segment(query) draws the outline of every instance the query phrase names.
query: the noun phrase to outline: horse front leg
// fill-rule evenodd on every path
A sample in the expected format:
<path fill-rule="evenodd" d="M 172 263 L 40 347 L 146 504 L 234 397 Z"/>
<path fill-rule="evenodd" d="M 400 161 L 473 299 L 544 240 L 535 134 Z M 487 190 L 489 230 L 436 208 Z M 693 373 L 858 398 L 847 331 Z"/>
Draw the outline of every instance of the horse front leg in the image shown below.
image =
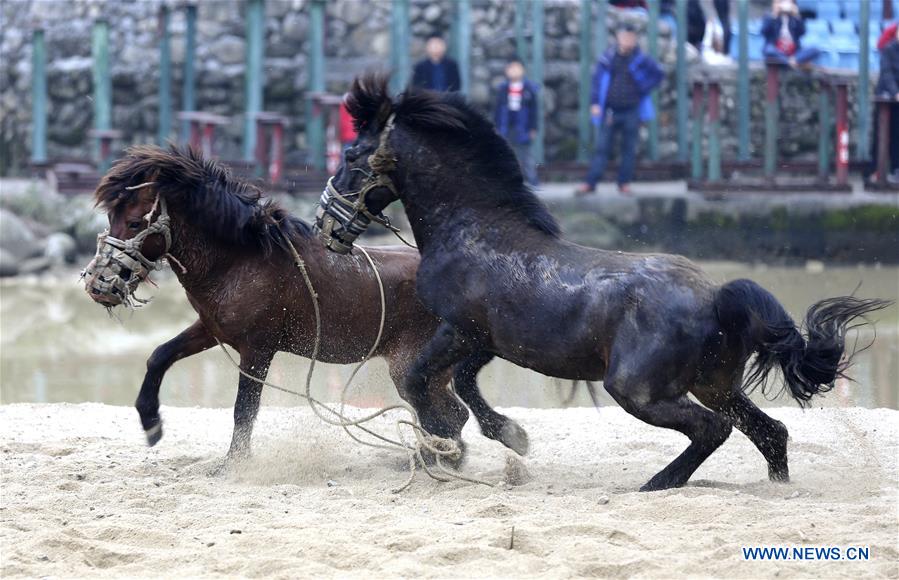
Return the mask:
<path fill-rule="evenodd" d="M 252 379 L 241 373 L 234 409 L 234 427 L 231 444 L 225 460 L 226 464 L 235 461 L 241 461 L 249 457 L 251 439 L 254 423 L 259 411 L 263 386 L 261 382 L 265 380 L 275 352 L 269 349 L 258 350 L 250 347 L 240 348 L 240 367 L 243 372 L 260 380 Z"/>
<path fill-rule="evenodd" d="M 215 340 L 199 319 L 177 336 L 157 347 L 147 361 L 147 370 L 136 401 L 135 407 L 139 414 L 149 446 L 154 446 L 163 435 L 161 418 L 159 414 L 159 391 L 165 372 L 177 361 L 191 356 L 216 345 Z"/>
<path fill-rule="evenodd" d="M 455 366 L 453 378 L 456 393 L 471 410 L 479 424 L 483 435 L 500 442 L 520 455 L 526 455 L 529 448 L 529 439 L 527 433 L 518 423 L 506 416 L 494 410 L 483 397 L 478 386 L 476 379 L 478 372 L 493 359 L 494 355 L 486 351 L 477 351 L 467 357 Z"/>
<path fill-rule="evenodd" d="M 468 411 L 446 384 L 445 379 L 450 368 L 470 354 L 473 349 L 472 343 L 461 336 L 448 323 L 443 322 L 410 369 L 405 382 L 406 386 L 405 391 L 407 399 L 415 409 L 422 427 L 430 434 L 440 437 L 454 439 L 461 443 L 461 431 L 468 417 Z"/>

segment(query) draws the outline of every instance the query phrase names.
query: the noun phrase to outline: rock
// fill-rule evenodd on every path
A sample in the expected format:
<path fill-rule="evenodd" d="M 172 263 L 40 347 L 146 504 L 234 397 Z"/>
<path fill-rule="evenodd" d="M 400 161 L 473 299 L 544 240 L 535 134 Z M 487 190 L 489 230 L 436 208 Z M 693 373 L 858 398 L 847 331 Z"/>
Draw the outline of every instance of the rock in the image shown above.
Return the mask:
<path fill-rule="evenodd" d="M 433 24 L 437 22 L 440 18 L 442 14 L 442 8 L 439 4 L 435 3 L 431 3 L 424 9 L 423 14 L 424 19 L 429 23 Z"/>
<path fill-rule="evenodd" d="M 76 254 L 76 242 L 73 237 L 65 233 L 58 232 L 48 236 L 45 242 L 44 252 L 44 256 L 50 259 L 51 263 L 55 266 L 73 262 Z"/>
<path fill-rule="evenodd" d="M 33 274 L 42 272 L 49 269 L 52 265 L 50 258 L 43 256 L 38 256 L 40 257 L 31 258 L 24 260 L 19 264 L 19 274 Z"/>
<path fill-rule="evenodd" d="M 282 20 L 282 33 L 285 40 L 294 43 L 304 41 L 308 35 L 308 19 L 303 15 L 294 13 L 290 13 Z"/>
<path fill-rule="evenodd" d="M 243 64 L 246 58 L 245 51 L 245 43 L 243 39 L 232 35 L 226 35 L 216 40 L 214 40 L 210 49 L 210 53 L 216 56 L 219 61 L 224 64 Z"/>
<path fill-rule="evenodd" d="M 597 503 L 600 505 L 605 505 L 609 503 L 610 502 L 610 498 L 609 497 L 604 495 L 605 496 L 601 496 L 597 499 Z"/>
<path fill-rule="evenodd" d="M 355 26 L 363 22 L 368 16 L 373 8 L 370 5 L 359 2 L 345 2 L 337 4 L 337 16 L 347 24 L 351 26 Z"/>
<path fill-rule="evenodd" d="M 16 259 L 21 260 L 41 254 L 41 245 L 31 230 L 21 218 L 6 209 L 0 209 L 0 248 L 6 251 Z"/>
<path fill-rule="evenodd" d="M 0 277 L 8 277 L 17 275 L 19 273 L 18 260 L 9 252 L 1 248 L 0 249 Z"/>

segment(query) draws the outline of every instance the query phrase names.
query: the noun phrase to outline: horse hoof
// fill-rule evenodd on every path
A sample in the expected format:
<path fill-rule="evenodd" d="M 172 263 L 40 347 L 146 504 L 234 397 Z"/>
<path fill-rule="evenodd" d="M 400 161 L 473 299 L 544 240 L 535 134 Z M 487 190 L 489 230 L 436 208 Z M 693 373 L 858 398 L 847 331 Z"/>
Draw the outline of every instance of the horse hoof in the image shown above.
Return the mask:
<path fill-rule="evenodd" d="M 784 468 L 784 469 L 773 470 L 769 470 L 769 480 L 773 482 L 780 483 L 789 483 L 790 479 L 788 469 Z"/>
<path fill-rule="evenodd" d="M 507 420 L 502 429 L 500 435 L 500 441 L 501 443 L 521 456 L 525 456 L 529 450 L 529 438 L 527 432 L 518 424 L 512 420 Z"/>
<path fill-rule="evenodd" d="M 152 447 L 156 445 L 161 439 L 163 435 L 162 425 L 161 421 L 145 431 L 145 433 L 147 440 L 148 446 Z"/>
<path fill-rule="evenodd" d="M 466 456 L 466 444 L 461 440 L 454 440 L 459 447 L 460 453 L 455 456 L 440 456 L 440 464 L 445 467 L 451 468 L 457 470 L 462 466 Z M 425 448 L 420 448 L 420 458 L 426 467 L 434 467 L 437 463 L 437 458 L 435 453 Z"/>
<path fill-rule="evenodd" d="M 681 487 L 685 484 L 683 483 L 672 481 L 667 478 L 660 478 L 654 477 L 640 488 L 639 492 L 648 492 L 659 491 Z"/>

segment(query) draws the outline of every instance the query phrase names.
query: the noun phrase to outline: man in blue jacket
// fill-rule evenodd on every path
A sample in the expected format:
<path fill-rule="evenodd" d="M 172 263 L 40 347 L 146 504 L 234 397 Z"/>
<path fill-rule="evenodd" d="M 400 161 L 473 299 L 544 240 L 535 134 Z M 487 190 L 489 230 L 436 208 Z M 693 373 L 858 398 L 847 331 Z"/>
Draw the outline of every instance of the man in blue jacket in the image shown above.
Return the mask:
<path fill-rule="evenodd" d="M 538 97 L 538 87 L 526 78 L 524 65 L 520 59 L 514 58 L 506 66 L 506 79 L 499 85 L 494 115 L 497 130 L 510 144 L 516 153 L 526 182 L 533 186 L 538 184 L 535 164 L 531 152 L 531 145 L 537 131 Z"/>
<path fill-rule="evenodd" d="M 591 114 L 594 124 L 599 126 L 596 151 L 585 181 L 575 192 L 582 195 L 593 193 L 605 170 L 616 132 L 621 134 L 621 151 L 618 178 L 618 188 L 621 193 L 629 194 L 636 161 L 636 148 L 640 123 L 650 120 L 655 116 L 650 93 L 662 81 L 664 74 L 659 65 L 651 58 L 641 52 L 637 44 L 636 28 L 626 22 L 616 32 L 616 47 L 610 49 L 599 59 L 594 73 L 591 96 Z"/>

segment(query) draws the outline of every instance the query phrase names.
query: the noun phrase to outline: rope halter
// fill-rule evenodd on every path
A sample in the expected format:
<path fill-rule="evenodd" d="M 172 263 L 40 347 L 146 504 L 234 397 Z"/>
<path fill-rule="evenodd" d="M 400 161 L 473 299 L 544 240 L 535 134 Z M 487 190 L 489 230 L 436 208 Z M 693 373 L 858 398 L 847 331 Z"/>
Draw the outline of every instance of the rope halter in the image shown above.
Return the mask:
<path fill-rule="evenodd" d="M 157 194 L 154 204 L 144 218 L 148 226 L 132 238 L 124 240 L 111 236 L 108 228 L 98 235 L 96 255 L 82 273 L 82 278 L 86 278 L 85 290 L 92 298 L 110 306 L 125 304 L 133 306 L 135 301 L 139 303 L 146 302 L 134 296 L 135 291 L 140 283 L 148 276 L 150 271 L 161 268 L 164 258 L 172 247 L 172 236 L 169 216 L 164 198 Z M 154 261 L 147 258 L 142 251 L 143 242 L 150 236 L 156 234 L 163 235 L 164 249 L 160 257 Z M 154 184 L 149 182 L 126 189 L 136 189 Z M 154 221 L 152 217 L 158 207 L 159 213 Z"/>
<path fill-rule="evenodd" d="M 329 178 L 320 199 L 314 228 L 323 244 L 331 250 L 341 254 L 349 253 L 352 249 L 353 243 L 367 228 L 371 222 L 377 223 L 397 234 L 399 230 L 382 213 L 374 214 L 369 211 L 366 205 L 366 197 L 369 192 L 380 187 L 388 188 L 397 197 L 398 191 L 387 173 L 395 169 L 396 161 L 387 147 L 387 141 L 394 126 L 395 114 L 391 114 L 380 136 L 378 149 L 366 159 L 372 172 L 368 174 L 359 190 L 343 194 L 339 192 L 333 184 L 333 176 Z"/>

